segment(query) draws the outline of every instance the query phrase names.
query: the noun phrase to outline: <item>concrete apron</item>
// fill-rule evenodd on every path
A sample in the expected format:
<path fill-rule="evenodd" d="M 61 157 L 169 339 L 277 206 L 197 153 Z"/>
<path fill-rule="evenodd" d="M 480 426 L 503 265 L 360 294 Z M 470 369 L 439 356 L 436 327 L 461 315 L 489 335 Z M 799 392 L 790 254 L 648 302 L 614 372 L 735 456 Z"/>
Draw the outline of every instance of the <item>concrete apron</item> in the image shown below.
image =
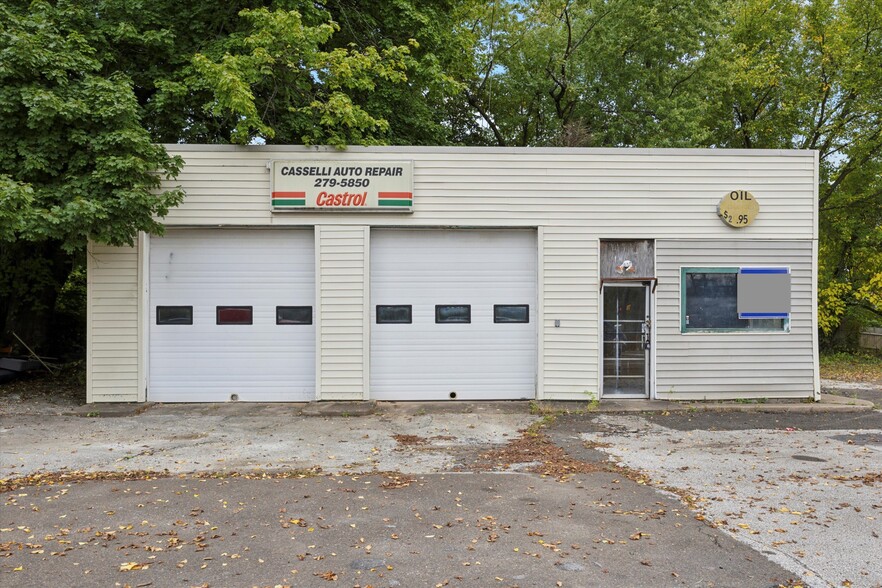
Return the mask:
<path fill-rule="evenodd" d="M 301 416 L 302 405 L 228 403 L 188 405 L 154 405 L 137 415 L 115 418 L 47 417 L 43 415 L 11 415 L 0 417 L 0 479 L 44 471 L 97 471 L 140 470 L 167 471 L 173 474 L 197 472 L 269 471 L 320 467 L 326 472 L 404 471 L 417 474 L 448 471 L 457 465 L 456 452 L 479 451 L 512 440 L 539 417 L 528 414 L 524 406 L 496 403 L 468 407 L 457 405 L 461 412 L 434 412 L 409 405 L 406 411 L 384 406 L 384 413 L 359 416 Z M 418 451 L 404 451 L 398 437 L 424 439 Z M 100 415 L 109 416 L 115 407 L 88 407 Z"/>
<path fill-rule="evenodd" d="M 823 393 L 818 402 L 772 400 L 687 402 L 641 399 L 629 399 L 625 400 L 605 399 L 597 403 L 574 401 L 436 401 L 430 402 L 324 401 L 304 403 L 244 403 L 238 402 L 190 404 L 128 403 L 104 403 L 83 405 L 60 413 L 71 416 L 85 416 L 98 418 L 135 416 L 149 410 L 153 414 L 222 414 L 229 415 L 290 414 L 306 416 L 345 417 L 362 416 L 370 414 L 414 414 L 489 413 L 568 412 L 612 413 L 721 411 L 756 412 L 853 412 L 873 410 L 874 406 L 871 401 Z"/>
<path fill-rule="evenodd" d="M 322 403 L 306 405 L 242 403 L 200 404 L 114 404 L 81 406 L 74 414 L 102 418 L 54 417 L 48 427 L 45 415 L 0 415 L 0 479 L 44 471 L 85 471 L 150 470 L 183 473 L 202 471 L 272 470 L 321 466 L 325 472 L 404 471 L 417 474 L 449 471 L 458 464 L 463 452 L 475 452 L 508 442 L 549 411 L 586 411 L 586 403 L 470 402 L 408 403 Z M 602 402 L 590 412 L 611 413 L 653 410 L 663 412 L 706 410 L 745 411 L 855 411 L 872 409 L 870 403 L 825 395 L 820 403 L 766 404 L 718 403 L 697 406 L 663 401 Z M 396 435 L 415 436 L 423 440 L 418 451 L 403 451 Z M 374 412 L 355 417 L 360 412 Z"/>

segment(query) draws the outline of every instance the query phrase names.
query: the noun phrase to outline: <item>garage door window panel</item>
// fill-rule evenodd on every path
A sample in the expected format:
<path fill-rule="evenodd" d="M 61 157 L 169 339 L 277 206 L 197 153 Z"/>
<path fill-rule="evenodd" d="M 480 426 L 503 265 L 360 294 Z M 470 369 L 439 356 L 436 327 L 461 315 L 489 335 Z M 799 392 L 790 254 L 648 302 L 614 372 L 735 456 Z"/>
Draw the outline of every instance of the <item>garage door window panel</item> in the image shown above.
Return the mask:
<path fill-rule="evenodd" d="M 249 325 L 253 324 L 253 308 L 250 306 L 216 306 L 216 324 L 221 325 Z"/>
<path fill-rule="evenodd" d="M 435 324 L 466 324 L 471 323 L 471 305 L 435 305 Z"/>
<path fill-rule="evenodd" d="M 156 325 L 193 325 L 193 306 L 156 306 Z"/>
<path fill-rule="evenodd" d="M 276 325 L 310 325 L 313 323 L 312 306 L 276 306 Z"/>
<path fill-rule="evenodd" d="M 494 305 L 494 323 L 529 323 L 529 305 L 524 304 L 522 305 Z"/>
<path fill-rule="evenodd" d="M 413 320 L 412 315 L 412 305 L 377 305 L 376 310 L 376 320 L 377 324 L 412 324 Z"/>

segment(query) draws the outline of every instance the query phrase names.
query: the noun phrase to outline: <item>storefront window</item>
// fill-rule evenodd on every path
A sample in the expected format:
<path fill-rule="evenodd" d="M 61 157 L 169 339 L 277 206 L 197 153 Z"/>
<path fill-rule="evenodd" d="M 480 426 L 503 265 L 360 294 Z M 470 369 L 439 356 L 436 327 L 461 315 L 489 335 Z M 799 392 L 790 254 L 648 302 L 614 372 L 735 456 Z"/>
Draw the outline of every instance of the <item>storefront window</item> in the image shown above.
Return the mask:
<path fill-rule="evenodd" d="M 681 268 L 681 332 L 704 332 L 761 331 L 782 332 L 789 331 L 789 319 L 774 318 L 768 319 L 740 319 L 737 310 L 737 290 L 738 268 L 728 267 Z"/>

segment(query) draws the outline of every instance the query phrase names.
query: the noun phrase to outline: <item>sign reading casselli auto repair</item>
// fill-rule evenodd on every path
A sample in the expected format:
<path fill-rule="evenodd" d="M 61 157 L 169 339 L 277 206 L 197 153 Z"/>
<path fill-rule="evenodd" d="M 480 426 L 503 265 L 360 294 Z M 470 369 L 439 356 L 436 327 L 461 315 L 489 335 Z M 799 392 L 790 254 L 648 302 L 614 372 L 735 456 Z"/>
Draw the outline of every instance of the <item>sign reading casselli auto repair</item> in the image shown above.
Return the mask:
<path fill-rule="evenodd" d="M 274 211 L 310 210 L 411 212 L 413 203 L 412 193 L 413 187 L 412 162 L 292 161 L 272 161 L 272 206 Z"/>

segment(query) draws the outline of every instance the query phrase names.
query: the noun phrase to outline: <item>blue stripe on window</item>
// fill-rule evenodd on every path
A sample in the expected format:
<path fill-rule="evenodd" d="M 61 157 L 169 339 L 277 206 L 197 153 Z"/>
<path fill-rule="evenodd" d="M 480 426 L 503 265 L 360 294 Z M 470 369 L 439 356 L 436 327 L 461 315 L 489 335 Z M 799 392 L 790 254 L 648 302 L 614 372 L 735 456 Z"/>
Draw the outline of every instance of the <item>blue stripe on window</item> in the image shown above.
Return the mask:
<path fill-rule="evenodd" d="M 789 313 L 739 313 L 739 319 L 766 318 L 789 318 Z"/>
<path fill-rule="evenodd" d="M 786 274 L 790 273 L 789 268 L 771 267 L 743 267 L 739 269 L 739 273 L 746 274 Z"/>

